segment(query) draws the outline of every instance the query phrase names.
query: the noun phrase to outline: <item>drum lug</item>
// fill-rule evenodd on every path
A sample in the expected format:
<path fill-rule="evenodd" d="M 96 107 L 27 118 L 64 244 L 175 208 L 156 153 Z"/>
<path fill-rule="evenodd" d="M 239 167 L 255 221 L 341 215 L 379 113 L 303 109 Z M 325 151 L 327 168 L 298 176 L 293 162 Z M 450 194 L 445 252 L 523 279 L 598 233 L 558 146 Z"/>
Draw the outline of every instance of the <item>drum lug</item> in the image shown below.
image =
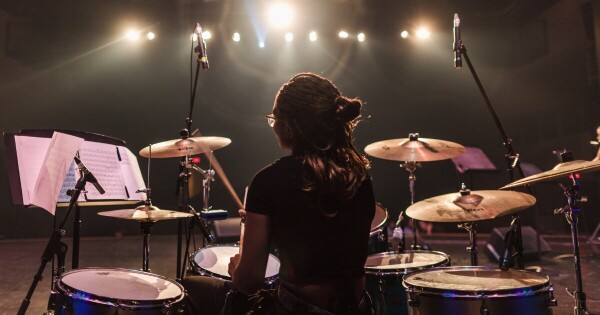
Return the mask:
<path fill-rule="evenodd" d="M 559 304 L 554 296 L 554 289 L 551 285 L 548 291 L 549 291 L 550 296 L 549 294 L 549 298 L 547 302 L 548 303 L 548 307 L 556 306 Z"/>
<path fill-rule="evenodd" d="M 480 309 L 480 314 L 483 315 L 489 315 L 490 313 L 488 307 L 487 309 L 486 301 L 487 297 L 483 294 L 479 296 L 478 299 L 481 299 L 482 303 Z"/>
<path fill-rule="evenodd" d="M 382 276 L 383 275 L 378 275 L 378 284 L 379 290 L 381 294 L 385 295 L 386 289 L 386 284 Z"/>
<path fill-rule="evenodd" d="M 415 293 L 413 288 L 408 288 L 408 305 L 412 307 L 418 307 L 420 304 L 418 298 L 418 294 Z"/>

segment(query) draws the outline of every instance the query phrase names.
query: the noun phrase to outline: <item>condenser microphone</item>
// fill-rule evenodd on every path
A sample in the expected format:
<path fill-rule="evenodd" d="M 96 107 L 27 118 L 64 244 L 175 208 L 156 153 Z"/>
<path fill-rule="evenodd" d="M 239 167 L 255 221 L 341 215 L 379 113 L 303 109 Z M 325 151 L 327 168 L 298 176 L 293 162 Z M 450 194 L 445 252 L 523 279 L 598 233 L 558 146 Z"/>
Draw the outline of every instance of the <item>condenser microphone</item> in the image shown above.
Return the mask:
<path fill-rule="evenodd" d="M 203 37 L 202 30 L 202 29 L 199 23 L 196 23 L 195 32 L 197 36 L 198 40 L 198 46 L 195 47 L 194 50 L 198 55 L 198 60 L 201 64 L 203 69 L 207 69 L 209 68 L 209 64 L 207 54 L 206 43 Z"/>
<path fill-rule="evenodd" d="M 459 17 L 457 13 L 455 13 L 454 16 L 454 24 L 453 28 L 454 34 L 454 41 L 453 45 L 454 55 L 454 64 L 456 69 L 462 68 L 462 43 L 460 35 L 460 21 Z"/>
<path fill-rule="evenodd" d="M 97 189 L 100 194 L 104 194 L 106 192 L 105 191 L 99 183 L 97 179 L 95 177 L 88 169 L 78 157 L 74 157 L 74 159 L 76 163 L 78 168 L 82 171 L 86 181 L 92 183 L 96 189 Z"/>

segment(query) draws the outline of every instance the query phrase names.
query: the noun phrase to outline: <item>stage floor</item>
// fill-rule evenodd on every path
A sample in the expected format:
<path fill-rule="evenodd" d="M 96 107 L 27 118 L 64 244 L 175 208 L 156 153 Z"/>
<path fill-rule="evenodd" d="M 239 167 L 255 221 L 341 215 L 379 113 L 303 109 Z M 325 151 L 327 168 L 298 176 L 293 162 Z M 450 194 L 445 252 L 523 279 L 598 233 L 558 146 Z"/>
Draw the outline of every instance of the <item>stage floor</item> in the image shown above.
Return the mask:
<path fill-rule="evenodd" d="M 31 285 L 34 276 L 40 265 L 40 258 L 48 240 L 40 239 L 0 241 L 0 314 L 16 314 Z M 558 306 L 552 308 L 554 314 L 573 314 L 574 300 L 566 293 L 566 288 L 573 291 L 576 284 L 571 241 L 568 235 L 563 236 L 543 236 L 551 248 L 550 252 L 544 253 L 541 258 L 526 262 L 526 267 L 530 269 L 541 268 L 541 272 L 549 276 L 554 287 L 555 296 L 558 301 Z M 79 267 L 108 267 L 132 269 L 142 269 L 142 236 L 135 236 L 82 238 L 79 263 Z M 600 314 L 600 245 L 592 244 L 582 237 L 580 243 L 582 274 L 584 291 L 587 295 L 587 306 L 590 313 Z M 153 235 L 150 240 L 150 268 L 153 273 L 174 279 L 176 271 L 176 251 L 177 237 L 173 235 Z M 447 234 L 434 234 L 424 237 L 423 243 L 430 245 L 432 250 L 440 251 L 450 255 L 453 266 L 470 265 L 470 256 L 466 249 L 468 239 L 462 234 Z M 37 286 L 26 314 L 41 314 L 46 311 L 50 287 L 50 263 L 44 271 L 44 278 Z M 478 258 L 480 266 L 497 266 L 496 261 L 490 261 L 483 249 L 488 239 L 488 235 L 480 234 L 478 242 L 479 252 Z M 68 251 L 67 270 L 71 270 L 71 250 Z M 71 239 L 65 237 L 65 242 L 71 247 Z"/>

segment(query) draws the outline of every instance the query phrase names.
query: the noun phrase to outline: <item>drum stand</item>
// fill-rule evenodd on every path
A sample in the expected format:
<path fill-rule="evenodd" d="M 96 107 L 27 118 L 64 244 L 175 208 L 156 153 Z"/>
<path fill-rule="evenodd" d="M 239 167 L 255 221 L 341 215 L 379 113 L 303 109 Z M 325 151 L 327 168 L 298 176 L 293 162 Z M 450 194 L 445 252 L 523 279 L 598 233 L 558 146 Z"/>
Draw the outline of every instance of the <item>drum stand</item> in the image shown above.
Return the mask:
<path fill-rule="evenodd" d="M 415 191 L 414 186 L 416 179 L 415 172 L 418 167 L 422 167 L 420 163 L 415 161 L 407 161 L 399 166 L 404 167 L 409 173 L 409 186 L 411 201 L 411 205 L 413 205 L 415 201 Z M 417 244 L 417 240 L 418 220 L 411 218 L 412 225 L 413 243 L 411 246 L 411 250 L 420 250 L 421 246 Z M 406 248 L 405 244 L 402 245 L 402 249 Z M 403 231 L 402 231 L 405 236 L 404 229 Z M 405 240 L 403 236 L 403 243 Z M 410 134 L 411 137 L 414 134 Z"/>
<path fill-rule="evenodd" d="M 576 289 L 574 292 L 566 291 L 575 299 L 574 315 L 590 315 L 586 308 L 586 296 L 583 290 L 580 262 L 580 257 L 577 226 L 580 209 L 577 205 L 587 201 L 586 196 L 579 196 L 580 185 L 576 173 L 571 173 L 572 184 L 570 187 L 566 187 L 564 193 L 567 198 L 567 205 L 554 211 L 555 215 L 561 213 L 565 215 L 566 220 L 570 223 L 572 240 L 574 252 L 573 251 L 575 273 L 576 277 Z"/>
<path fill-rule="evenodd" d="M 471 262 L 471 266 L 476 266 L 478 265 L 477 254 L 478 256 L 477 242 L 476 223 L 472 222 L 464 222 L 466 223 L 459 224 L 458 227 L 464 229 L 469 233 L 470 245 L 466 248 L 468 252 L 469 250 Z"/>

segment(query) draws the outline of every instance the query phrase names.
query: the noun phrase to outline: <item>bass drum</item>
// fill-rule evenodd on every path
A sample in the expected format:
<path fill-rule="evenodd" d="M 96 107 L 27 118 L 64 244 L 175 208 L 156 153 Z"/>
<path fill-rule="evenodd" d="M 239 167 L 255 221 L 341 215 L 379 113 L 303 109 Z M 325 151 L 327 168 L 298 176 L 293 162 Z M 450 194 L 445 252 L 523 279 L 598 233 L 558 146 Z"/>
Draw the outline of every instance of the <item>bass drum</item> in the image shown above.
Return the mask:
<path fill-rule="evenodd" d="M 388 241 L 387 230 L 388 214 L 387 209 L 383 207 L 380 203 L 376 203 L 375 215 L 371 223 L 371 228 L 369 240 L 369 248 L 368 253 L 371 254 L 386 252 L 390 250 Z"/>
<path fill-rule="evenodd" d="M 373 305 L 376 315 L 382 315 L 386 314 L 393 315 L 404 315 L 408 314 L 408 310 L 406 292 L 402 286 L 402 277 L 410 272 L 442 266 L 449 266 L 451 261 L 449 256 L 445 253 L 433 251 L 406 251 L 401 253 L 393 252 L 380 253 L 368 256 L 365 266 L 366 280 L 366 288 L 373 301 Z"/>
<path fill-rule="evenodd" d="M 466 267 L 456 267 L 440 268 L 415 272 L 405 276 L 403 282 L 403 287 L 408 291 L 409 314 L 420 315 L 435 315 L 454 314 L 475 315 L 484 314 L 495 315 L 514 314 L 545 315 L 552 314 L 551 306 L 556 306 L 556 301 L 553 295 L 553 289 L 548 276 L 540 273 L 522 270 L 510 270 L 504 271 L 496 268 L 488 267 L 471 266 Z"/>
<path fill-rule="evenodd" d="M 62 274 L 57 284 L 55 313 L 63 315 L 164 315 L 177 314 L 182 301 L 185 295 L 183 287 L 179 284 L 164 277 L 146 272 L 125 269 L 107 268 L 84 268 L 69 271 Z"/>
<path fill-rule="evenodd" d="M 189 270 L 190 274 L 214 277 L 226 280 L 232 280 L 228 273 L 228 267 L 231 257 L 232 257 L 239 253 L 239 247 L 231 245 L 216 245 L 198 249 L 191 257 L 191 270 Z M 277 284 L 280 265 L 279 259 L 270 253 L 265 274 L 265 288 L 274 288 Z"/>

